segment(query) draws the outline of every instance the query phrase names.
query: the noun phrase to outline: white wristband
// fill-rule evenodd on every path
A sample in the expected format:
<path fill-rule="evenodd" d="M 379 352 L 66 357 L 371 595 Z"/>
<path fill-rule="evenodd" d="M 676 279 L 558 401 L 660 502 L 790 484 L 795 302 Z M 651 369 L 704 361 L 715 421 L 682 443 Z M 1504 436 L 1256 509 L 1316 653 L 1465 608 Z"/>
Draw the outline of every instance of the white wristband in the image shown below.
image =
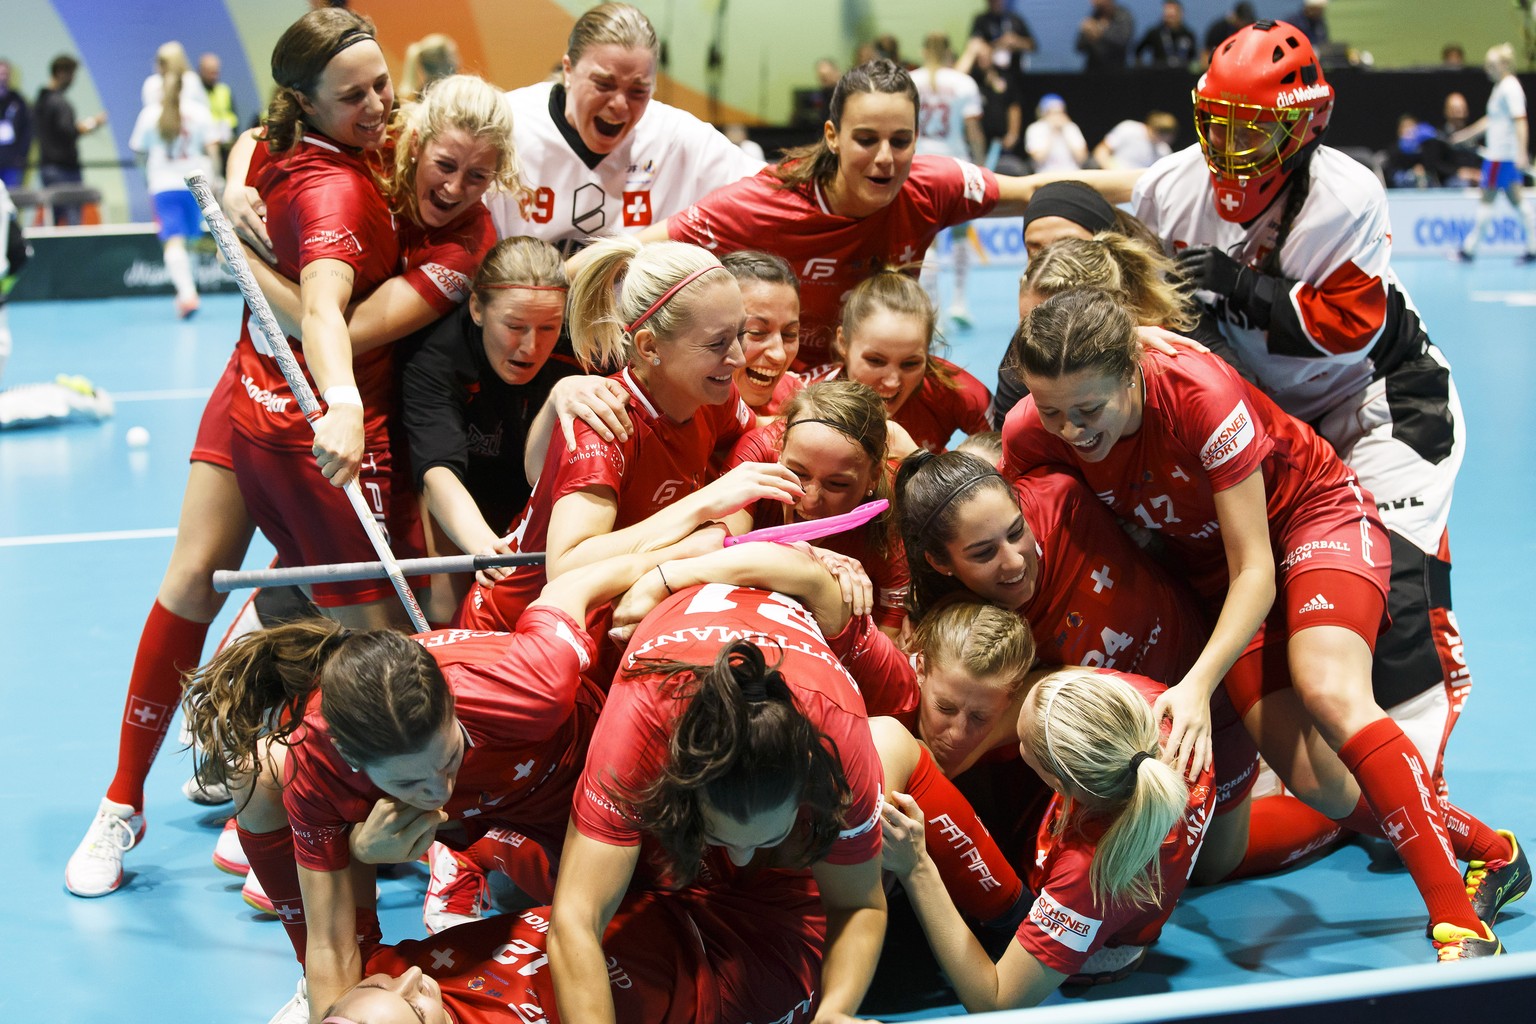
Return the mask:
<path fill-rule="evenodd" d="M 359 407 L 364 405 L 358 388 L 354 386 L 338 386 L 329 387 L 323 392 L 322 397 L 327 406 L 344 405 L 353 405 Z"/>

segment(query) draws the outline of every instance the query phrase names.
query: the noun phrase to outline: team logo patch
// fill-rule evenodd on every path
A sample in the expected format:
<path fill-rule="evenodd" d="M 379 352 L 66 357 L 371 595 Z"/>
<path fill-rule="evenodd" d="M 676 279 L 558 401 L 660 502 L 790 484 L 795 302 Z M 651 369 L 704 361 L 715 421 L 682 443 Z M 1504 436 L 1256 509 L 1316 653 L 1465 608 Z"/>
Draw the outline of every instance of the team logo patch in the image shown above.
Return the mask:
<path fill-rule="evenodd" d="M 1238 190 L 1219 186 L 1216 190 L 1216 199 L 1219 205 L 1230 213 L 1240 207 L 1243 201 L 1242 195 Z"/>
<path fill-rule="evenodd" d="M 970 162 L 957 160 L 962 173 L 964 186 L 964 198 L 969 202 L 978 204 L 984 201 L 986 190 L 985 178 L 980 168 Z"/>
<path fill-rule="evenodd" d="M 624 191 L 622 202 L 623 224 L 627 227 L 640 227 L 649 226 L 652 222 L 652 209 L 649 189 L 636 191 Z"/>
<path fill-rule="evenodd" d="M 688 482 L 680 479 L 668 479 L 660 485 L 653 496 L 652 504 L 660 506 L 669 503 L 675 499 L 682 490 L 688 486 Z"/>
<path fill-rule="evenodd" d="M 444 296 L 455 303 L 461 303 L 468 298 L 470 287 L 470 279 L 467 275 L 437 263 L 423 263 L 420 268 Z"/>
<path fill-rule="evenodd" d="M 1029 920 L 1049 936 L 1068 948 L 1078 952 L 1087 952 L 1094 940 L 1103 921 L 1082 915 L 1062 905 L 1046 890 L 1042 890 L 1029 911 Z"/>
<path fill-rule="evenodd" d="M 1244 402 L 1240 401 L 1227 416 L 1223 423 L 1206 441 L 1201 447 L 1200 455 L 1202 466 L 1208 471 L 1225 464 L 1245 449 L 1256 437 L 1252 416 Z"/>
<path fill-rule="evenodd" d="M 1386 838 L 1396 846 L 1400 846 L 1407 842 L 1417 838 L 1417 832 L 1406 812 L 1406 808 L 1401 807 L 1384 816 L 1381 822 L 1381 826 Z"/>
<path fill-rule="evenodd" d="M 169 705 L 147 701 L 131 695 L 125 718 L 127 724 L 155 732 L 170 710 Z"/>
<path fill-rule="evenodd" d="M 350 229 L 344 227 L 336 230 L 322 230 L 302 240 L 301 247 L 306 250 L 317 249 L 336 250 L 355 255 L 363 253 L 363 247 Z"/>

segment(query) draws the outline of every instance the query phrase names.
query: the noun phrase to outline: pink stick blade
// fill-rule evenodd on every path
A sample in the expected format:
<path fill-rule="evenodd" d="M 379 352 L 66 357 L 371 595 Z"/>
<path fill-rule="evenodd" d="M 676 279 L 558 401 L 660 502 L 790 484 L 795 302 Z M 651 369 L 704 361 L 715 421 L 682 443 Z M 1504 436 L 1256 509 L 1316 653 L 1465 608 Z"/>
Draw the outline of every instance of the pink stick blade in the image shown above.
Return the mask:
<path fill-rule="evenodd" d="M 743 535 L 725 538 L 725 546 L 757 541 L 788 543 L 818 539 L 844 532 L 868 522 L 888 509 L 889 503 L 885 498 L 863 504 L 851 511 L 840 515 L 754 530 Z"/>

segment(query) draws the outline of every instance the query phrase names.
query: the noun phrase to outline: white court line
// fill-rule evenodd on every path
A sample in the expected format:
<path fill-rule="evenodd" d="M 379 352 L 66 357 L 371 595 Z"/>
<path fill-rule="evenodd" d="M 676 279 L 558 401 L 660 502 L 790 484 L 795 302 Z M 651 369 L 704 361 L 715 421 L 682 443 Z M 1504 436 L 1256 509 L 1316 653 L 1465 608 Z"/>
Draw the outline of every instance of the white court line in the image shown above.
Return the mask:
<path fill-rule="evenodd" d="M 175 389 L 116 392 L 110 392 L 115 403 L 205 398 L 212 394 L 212 388 L 185 388 Z"/>
<path fill-rule="evenodd" d="M 0 537 L 0 547 L 16 547 L 123 540 L 156 539 L 174 537 L 177 531 L 175 527 L 162 528 L 42 535 L 11 537 Z"/>
<path fill-rule="evenodd" d="M 1514 307 L 1525 307 L 1536 306 L 1536 292 L 1530 291 L 1473 291 L 1470 295 L 1470 299 L 1474 302 L 1501 304 Z"/>

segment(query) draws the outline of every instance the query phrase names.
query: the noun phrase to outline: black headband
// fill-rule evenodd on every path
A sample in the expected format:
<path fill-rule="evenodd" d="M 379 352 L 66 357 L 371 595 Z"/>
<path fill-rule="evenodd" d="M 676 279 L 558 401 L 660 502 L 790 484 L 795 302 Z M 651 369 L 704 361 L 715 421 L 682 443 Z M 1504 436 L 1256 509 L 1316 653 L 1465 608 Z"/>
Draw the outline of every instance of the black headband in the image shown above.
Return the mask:
<path fill-rule="evenodd" d="M 1073 222 L 1094 233 L 1112 229 L 1116 222 L 1115 208 L 1097 192 L 1083 183 L 1072 181 L 1061 181 L 1046 184 L 1037 189 L 1023 216 L 1022 223 L 1024 228 L 1034 221 L 1044 217 L 1057 216 Z"/>

